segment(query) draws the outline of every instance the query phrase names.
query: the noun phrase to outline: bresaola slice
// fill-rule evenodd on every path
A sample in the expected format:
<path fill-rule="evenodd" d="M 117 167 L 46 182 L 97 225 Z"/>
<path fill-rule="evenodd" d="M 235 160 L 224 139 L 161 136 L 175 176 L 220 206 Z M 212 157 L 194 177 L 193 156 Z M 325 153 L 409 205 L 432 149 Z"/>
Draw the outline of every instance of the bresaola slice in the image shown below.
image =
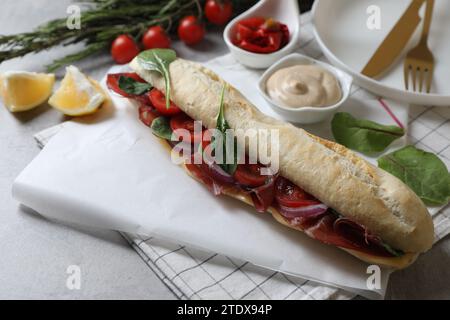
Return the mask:
<path fill-rule="evenodd" d="M 204 170 L 202 168 L 200 165 L 190 164 L 185 164 L 186 167 L 192 175 L 200 181 L 202 181 L 209 190 L 216 196 L 217 196 L 221 195 L 224 188 L 224 185 L 216 181 Z"/>
<path fill-rule="evenodd" d="M 300 218 L 315 218 L 327 213 L 328 209 L 327 205 L 321 204 L 316 204 L 304 207 L 290 207 L 284 206 L 279 204 L 278 207 L 279 211 L 284 217 L 289 219 Z"/>
<path fill-rule="evenodd" d="M 274 201 L 275 195 L 274 184 L 275 186 L 276 176 L 271 176 L 267 178 L 266 183 L 262 186 L 256 188 L 250 189 L 247 191 L 251 196 L 256 209 L 260 213 L 265 213 L 270 208 Z"/>
<path fill-rule="evenodd" d="M 328 213 L 318 218 L 302 219 L 301 223 L 297 222 L 297 226 L 306 232 L 309 236 L 326 244 L 332 245 L 343 248 L 362 252 L 377 256 L 386 257 L 390 257 L 394 256 L 383 244 L 381 239 L 369 233 L 367 229 L 348 219 L 339 217 L 336 213 L 328 212 Z"/>

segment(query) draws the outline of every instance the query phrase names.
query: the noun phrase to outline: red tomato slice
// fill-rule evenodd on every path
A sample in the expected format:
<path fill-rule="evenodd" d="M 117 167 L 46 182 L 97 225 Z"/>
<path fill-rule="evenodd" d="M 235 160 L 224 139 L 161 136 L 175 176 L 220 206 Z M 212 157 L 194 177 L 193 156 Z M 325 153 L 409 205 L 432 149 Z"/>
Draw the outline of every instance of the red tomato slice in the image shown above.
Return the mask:
<path fill-rule="evenodd" d="M 141 104 L 139 108 L 139 117 L 140 119 L 145 125 L 150 127 L 155 119 L 159 117 L 160 115 L 155 109 L 151 107 L 144 104 Z"/>
<path fill-rule="evenodd" d="M 253 30 L 257 30 L 258 29 L 264 25 L 267 19 L 262 17 L 252 17 L 240 21 L 238 24 L 241 25 L 245 26 Z"/>
<path fill-rule="evenodd" d="M 299 207 L 320 204 L 320 202 L 290 181 L 282 177 L 279 177 L 276 182 L 276 188 L 275 186 L 276 194 L 276 198 L 279 204 L 288 207 Z"/>
<path fill-rule="evenodd" d="M 199 133 L 195 132 L 195 127 L 194 120 L 184 113 L 178 115 L 171 118 L 170 123 L 171 128 L 174 132 L 179 129 L 183 129 L 189 131 L 190 133 L 190 140 L 184 142 L 198 143 L 203 140 L 203 129 L 202 127 L 202 132 Z"/>
<path fill-rule="evenodd" d="M 115 74 L 108 74 L 107 79 L 107 85 L 109 89 L 124 97 L 130 98 L 134 98 L 136 96 L 128 94 L 120 89 L 118 83 L 120 77 L 122 76 L 131 78 L 139 82 L 146 83 L 146 81 L 139 77 L 139 75 L 135 73 L 119 73 Z"/>
<path fill-rule="evenodd" d="M 254 30 L 240 23 L 237 25 L 236 40 L 238 43 L 244 40 L 247 40 L 253 37 L 254 35 Z"/>
<path fill-rule="evenodd" d="M 234 175 L 235 180 L 240 184 L 246 186 L 254 188 L 259 187 L 265 184 L 268 176 L 261 175 L 261 170 L 262 166 L 258 164 L 247 164 L 243 165 L 239 164 Z"/>
<path fill-rule="evenodd" d="M 170 106 L 168 109 L 166 106 L 166 99 L 164 94 L 160 91 L 156 89 L 152 89 L 149 93 L 147 93 L 151 103 L 156 108 L 158 112 L 165 116 L 171 116 L 179 114 L 182 112 L 180 108 L 173 103 L 171 102 Z"/>

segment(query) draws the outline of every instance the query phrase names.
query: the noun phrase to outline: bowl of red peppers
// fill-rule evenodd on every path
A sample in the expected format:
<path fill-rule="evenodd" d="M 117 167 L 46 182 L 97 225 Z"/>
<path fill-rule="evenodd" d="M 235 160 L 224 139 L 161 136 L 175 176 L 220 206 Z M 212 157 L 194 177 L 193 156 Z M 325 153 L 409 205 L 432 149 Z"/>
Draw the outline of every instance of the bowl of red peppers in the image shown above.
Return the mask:
<path fill-rule="evenodd" d="M 262 0 L 251 9 L 239 16 L 229 23 L 224 32 L 224 39 L 234 57 L 242 64 L 249 67 L 259 69 L 263 69 L 267 68 L 285 56 L 293 52 L 298 43 L 300 24 L 300 15 L 297 0 L 286 0 L 282 1 L 274 0 Z"/>

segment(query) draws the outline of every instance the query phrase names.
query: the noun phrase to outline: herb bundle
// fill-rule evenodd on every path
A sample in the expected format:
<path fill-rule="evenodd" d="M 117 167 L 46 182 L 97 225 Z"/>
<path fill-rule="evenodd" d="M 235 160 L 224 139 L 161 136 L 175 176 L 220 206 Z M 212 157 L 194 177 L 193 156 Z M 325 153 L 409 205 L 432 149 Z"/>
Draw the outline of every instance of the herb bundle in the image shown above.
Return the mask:
<path fill-rule="evenodd" d="M 55 61 L 47 67 L 49 71 L 53 71 L 68 64 L 81 60 L 92 55 L 109 49 L 113 40 L 120 34 L 129 34 L 138 40 L 150 26 L 160 25 L 171 33 L 176 29 L 178 21 L 185 16 L 191 14 L 202 16 L 202 10 L 205 0 L 83 0 L 77 2 L 84 7 L 81 16 L 81 29 L 70 30 L 67 26 L 67 17 L 51 21 L 40 26 L 31 32 L 14 35 L 0 36 L 0 63 L 7 60 L 46 50 L 58 45 L 69 45 L 84 42 L 86 46 L 83 50 Z M 233 0 L 235 13 L 239 13 L 257 2 L 256 0 Z"/>

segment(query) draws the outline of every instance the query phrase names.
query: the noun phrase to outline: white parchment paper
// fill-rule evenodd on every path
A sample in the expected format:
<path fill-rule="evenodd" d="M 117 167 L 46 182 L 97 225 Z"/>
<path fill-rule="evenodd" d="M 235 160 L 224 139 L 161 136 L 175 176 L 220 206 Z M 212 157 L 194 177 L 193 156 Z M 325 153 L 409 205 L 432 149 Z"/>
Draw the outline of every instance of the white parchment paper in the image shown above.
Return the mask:
<path fill-rule="evenodd" d="M 181 168 L 172 164 L 169 153 L 147 127 L 140 123 L 136 109 L 125 99 L 113 96 L 114 107 L 107 107 L 99 114 L 82 122 L 70 122 L 48 143 L 44 149 L 20 175 L 14 183 L 13 194 L 18 201 L 47 217 L 61 221 L 143 235 L 152 235 L 245 260 L 257 265 L 307 279 L 336 286 L 372 298 L 383 297 L 391 271 L 383 270 L 381 274 L 381 289 L 373 291 L 368 290 L 366 283 L 368 277 L 366 264 L 337 249 L 322 244 L 275 222 L 270 215 L 257 214 L 253 208 L 227 197 L 214 197 L 200 184 L 189 178 Z M 263 111 L 273 115 L 268 105 L 257 93 L 255 80 L 258 74 L 253 71 L 238 70 L 232 66 L 223 67 L 211 62 L 210 66 L 244 93 Z M 385 111 L 377 105 L 377 100 L 364 102 L 355 100 L 348 103 L 344 110 L 377 121 L 389 124 L 393 123 Z M 329 138 L 329 122 L 307 128 Z M 407 107 L 391 105 L 400 119 L 407 124 Z"/>

